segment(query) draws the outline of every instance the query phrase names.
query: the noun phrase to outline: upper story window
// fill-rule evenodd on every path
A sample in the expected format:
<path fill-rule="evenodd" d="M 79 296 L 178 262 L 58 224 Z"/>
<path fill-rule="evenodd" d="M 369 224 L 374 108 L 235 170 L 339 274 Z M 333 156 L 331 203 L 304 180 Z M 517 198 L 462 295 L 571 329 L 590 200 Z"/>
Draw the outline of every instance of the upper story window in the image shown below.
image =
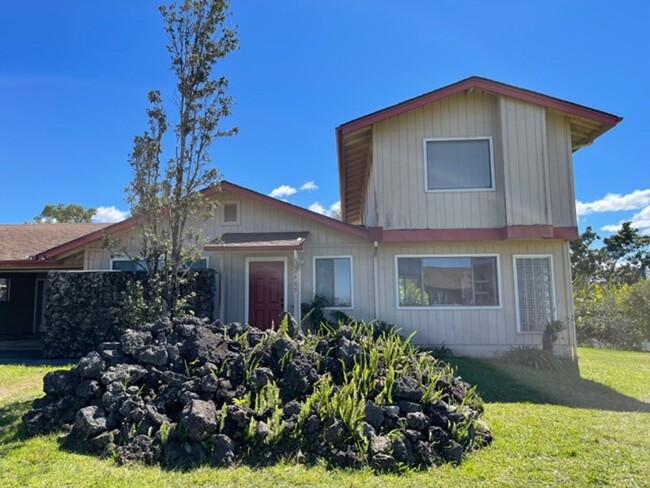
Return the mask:
<path fill-rule="evenodd" d="M 8 302 L 9 300 L 10 284 L 10 279 L 8 278 L 0 278 L 0 302 Z"/>
<path fill-rule="evenodd" d="M 325 308 L 352 308 L 352 261 L 351 257 L 316 257 L 314 260 L 314 294 L 323 298 Z"/>
<path fill-rule="evenodd" d="M 397 271 L 397 285 L 398 307 L 449 308 L 480 307 L 499 307 L 498 260 L 496 255 L 455 256 L 400 256 L 396 257 Z"/>
<path fill-rule="evenodd" d="M 471 191 L 494 190 L 494 167 L 492 153 L 492 139 L 488 137 L 477 137 L 479 138 L 424 139 L 425 169 L 425 182 L 427 191 Z"/>

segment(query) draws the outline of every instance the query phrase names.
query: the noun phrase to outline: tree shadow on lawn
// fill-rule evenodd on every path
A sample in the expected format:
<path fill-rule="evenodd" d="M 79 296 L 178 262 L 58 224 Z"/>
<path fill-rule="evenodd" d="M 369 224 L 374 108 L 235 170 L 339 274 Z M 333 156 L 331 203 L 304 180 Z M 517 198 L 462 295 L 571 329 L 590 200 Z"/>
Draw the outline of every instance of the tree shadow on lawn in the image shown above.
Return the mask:
<path fill-rule="evenodd" d="M 24 414 L 30 409 L 33 400 L 29 399 L 5 404 L 0 407 L 0 457 L 5 456 L 8 452 L 21 446 L 21 442 L 27 439 L 26 434 L 22 426 L 21 419 Z"/>
<path fill-rule="evenodd" d="M 502 402 L 525 402 L 543 404 L 552 404 L 580 408 L 625 412 L 650 412 L 650 404 L 624 394 L 597 382 L 581 378 L 576 363 L 568 362 L 558 371 L 544 371 L 508 364 L 498 360 L 481 360 L 466 358 L 451 358 L 450 363 L 457 367 L 457 373 L 471 384 L 475 384 L 484 401 L 489 403 Z"/>

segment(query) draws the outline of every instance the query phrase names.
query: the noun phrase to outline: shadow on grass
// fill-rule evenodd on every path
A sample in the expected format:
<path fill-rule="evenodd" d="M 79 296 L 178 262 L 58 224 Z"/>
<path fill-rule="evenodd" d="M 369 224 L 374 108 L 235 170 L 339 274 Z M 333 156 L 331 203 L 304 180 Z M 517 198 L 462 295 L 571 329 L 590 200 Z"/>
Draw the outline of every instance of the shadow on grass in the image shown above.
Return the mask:
<path fill-rule="evenodd" d="M 524 402 L 542 404 L 553 404 L 571 407 L 626 412 L 650 412 L 650 404 L 623 394 L 603 384 L 581 378 L 577 367 L 572 362 L 559 371 L 542 371 L 504 363 L 497 360 L 479 360 L 467 358 L 453 358 L 449 362 L 457 367 L 458 374 L 471 384 L 475 384 L 484 401 L 489 403 L 502 402 Z"/>
<path fill-rule="evenodd" d="M 10 403 L 0 406 L 0 452 L 2 452 L 5 445 L 15 441 L 25 440 L 26 436 L 20 423 L 22 417 L 31 407 L 32 399 Z"/>

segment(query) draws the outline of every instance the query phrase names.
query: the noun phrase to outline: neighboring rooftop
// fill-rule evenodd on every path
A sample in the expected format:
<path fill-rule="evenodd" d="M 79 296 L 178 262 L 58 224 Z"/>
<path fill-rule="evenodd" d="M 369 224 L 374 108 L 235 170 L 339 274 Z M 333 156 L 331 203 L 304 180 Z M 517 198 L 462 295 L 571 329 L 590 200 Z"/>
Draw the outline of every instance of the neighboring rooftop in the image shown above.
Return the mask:
<path fill-rule="evenodd" d="M 109 226 L 111 224 L 77 223 L 48 223 L 39 224 L 0 224 L 0 261 L 16 261 L 27 260 L 32 256 L 43 252 L 47 250 Z"/>

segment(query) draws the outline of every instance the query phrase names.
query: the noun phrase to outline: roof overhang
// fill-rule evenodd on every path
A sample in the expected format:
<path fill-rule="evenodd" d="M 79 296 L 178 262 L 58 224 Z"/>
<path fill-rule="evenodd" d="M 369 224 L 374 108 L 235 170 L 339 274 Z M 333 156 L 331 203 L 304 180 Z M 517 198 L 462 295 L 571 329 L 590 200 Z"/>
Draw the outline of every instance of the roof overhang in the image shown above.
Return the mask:
<path fill-rule="evenodd" d="M 417 108 L 465 91 L 480 90 L 497 95 L 505 96 L 535 104 L 560 112 L 568 116 L 571 129 L 571 140 L 573 152 L 590 144 L 598 137 L 619 123 L 622 117 L 547 95 L 480 77 L 471 77 L 347 122 L 336 128 L 336 135 L 342 220 L 346 222 L 356 224 L 362 224 L 363 204 L 366 197 L 367 181 L 359 180 L 362 175 L 370 175 L 372 140 L 372 125 Z"/>
<path fill-rule="evenodd" d="M 303 245 L 308 235 L 308 232 L 271 232 L 267 233 L 226 233 L 203 247 L 205 251 L 216 251 L 220 252 L 227 251 L 294 251 L 303 249 Z"/>

